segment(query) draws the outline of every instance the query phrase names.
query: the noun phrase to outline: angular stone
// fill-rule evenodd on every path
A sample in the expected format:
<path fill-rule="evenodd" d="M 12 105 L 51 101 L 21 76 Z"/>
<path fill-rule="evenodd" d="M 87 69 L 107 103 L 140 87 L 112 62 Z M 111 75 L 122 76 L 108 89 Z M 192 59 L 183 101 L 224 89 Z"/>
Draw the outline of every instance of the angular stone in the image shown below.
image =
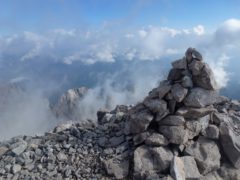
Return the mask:
<path fill-rule="evenodd" d="M 136 134 L 133 138 L 134 145 L 138 145 L 144 142 L 150 135 L 150 133 L 148 132 L 144 132 L 142 133 Z"/>
<path fill-rule="evenodd" d="M 162 172 L 166 171 L 170 166 L 171 160 L 172 162 L 173 155 L 170 149 L 166 147 L 153 147 L 155 148 L 144 146 L 139 146 L 134 152 L 134 176 L 139 178 L 143 178 L 150 174 Z"/>
<path fill-rule="evenodd" d="M 67 157 L 64 153 L 60 152 L 57 154 L 57 159 L 60 161 L 66 161 L 67 159 Z"/>
<path fill-rule="evenodd" d="M 104 161 L 105 168 L 107 172 L 108 175 L 113 176 L 117 179 L 123 179 L 127 177 L 129 172 L 129 161 L 127 160 L 123 160 L 119 162 L 115 161 L 113 160 L 115 159 L 109 159 L 111 160 Z"/>
<path fill-rule="evenodd" d="M 227 122 L 231 121 L 231 118 L 227 115 L 229 114 L 222 113 L 214 112 L 212 118 L 213 122 L 217 125 L 219 125 L 223 122 L 229 123 Z"/>
<path fill-rule="evenodd" d="M 162 126 L 162 125 L 169 126 L 180 126 L 185 124 L 185 120 L 184 117 L 175 115 L 170 115 L 166 117 L 160 121 L 159 120 L 159 125 Z"/>
<path fill-rule="evenodd" d="M 157 122 L 161 121 L 161 120 L 169 114 L 169 110 L 168 110 L 166 111 L 165 111 L 157 113 L 155 120 Z"/>
<path fill-rule="evenodd" d="M 227 125 L 226 123 L 221 123 L 220 128 L 220 140 L 223 150 L 227 157 L 234 166 L 236 168 L 240 168 L 240 136 L 235 134 L 233 130 L 232 129 L 231 125 Z"/>
<path fill-rule="evenodd" d="M 191 62 L 193 57 L 192 58 L 192 54 L 193 48 L 189 47 L 185 53 L 185 57 L 186 57 L 188 63 L 190 63 Z"/>
<path fill-rule="evenodd" d="M 201 53 L 199 52 L 194 48 L 192 50 L 192 54 L 193 58 L 198 60 L 201 61 L 203 60 Z"/>
<path fill-rule="evenodd" d="M 159 98 L 161 99 L 170 91 L 171 87 L 170 83 L 167 81 L 162 81 L 159 86 L 158 88 L 154 88 L 153 90 L 149 92 L 149 98 Z"/>
<path fill-rule="evenodd" d="M 225 164 L 222 164 L 220 169 L 218 170 L 219 174 L 222 178 L 222 179 L 226 180 L 224 179 L 231 180 L 239 180 L 240 178 L 240 169 L 235 169 L 237 168 L 232 167 L 232 165 L 224 163 Z"/>
<path fill-rule="evenodd" d="M 188 120 L 186 123 L 186 127 L 188 130 L 188 135 L 189 139 L 192 139 L 197 136 L 202 132 L 204 132 L 207 127 L 209 126 L 209 122 L 210 118 L 209 115 L 193 120 Z"/>
<path fill-rule="evenodd" d="M 194 157 L 198 166 L 200 173 L 204 175 L 212 171 L 217 170 L 220 166 L 220 159 L 221 157 L 218 146 L 217 145 L 214 141 L 207 139 L 203 138 L 199 138 L 198 141 L 195 142 L 186 147 L 185 151 L 184 151 L 186 155 L 189 155 Z"/>
<path fill-rule="evenodd" d="M 141 104 L 139 104 L 130 110 L 130 132 L 134 134 L 136 133 L 140 133 L 145 131 L 146 130 L 153 119 L 154 117 L 150 111 L 146 109 L 146 107 Z"/>
<path fill-rule="evenodd" d="M 179 84 L 177 83 L 178 84 L 174 84 L 171 89 L 171 93 L 172 93 L 174 99 L 178 102 L 180 102 L 184 99 L 188 92 L 188 89 L 184 88 Z"/>
<path fill-rule="evenodd" d="M 185 169 L 184 164 L 181 158 L 180 158 L 176 156 L 174 156 L 173 160 L 172 160 L 170 169 L 170 173 L 173 178 L 177 180 L 185 180 Z"/>
<path fill-rule="evenodd" d="M 158 133 L 153 133 L 152 135 L 148 137 L 145 141 L 145 144 L 149 146 L 167 146 L 169 143 L 167 139 L 162 135 Z"/>
<path fill-rule="evenodd" d="M 109 139 L 110 145 L 114 147 L 118 146 L 119 145 L 125 141 L 123 134 L 122 136 L 117 137 L 113 137 Z"/>
<path fill-rule="evenodd" d="M 201 74 L 202 70 L 204 66 L 204 63 L 200 61 L 194 60 L 189 64 L 189 67 L 188 65 L 189 69 L 192 73 L 192 75 L 196 76 Z"/>
<path fill-rule="evenodd" d="M 11 171 L 14 175 L 15 174 L 20 171 L 21 171 L 22 167 L 22 166 L 18 164 L 14 164 L 11 169 Z"/>
<path fill-rule="evenodd" d="M 179 144 L 183 144 L 187 142 L 188 138 L 188 131 L 183 127 L 185 126 L 160 126 L 159 128 L 159 132 L 165 136 L 169 141 L 170 143 Z"/>
<path fill-rule="evenodd" d="M 184 164 L 185 170 L 185 174 L 186 180 L 197 179 L 198 179 L 202 176 L 201 175 L 199 172 L 196 162 L 192 156 L 185 156 L 181 157 L 181 158 Z"/>
<path fill-rule="evenodd" d="M 193 88 L 190 92 L 186 97 L 184 100 L 184 102 L 185 106 L 192 107 L 201 108 L 210 105 L 214 104 L 216 102 L 218 95 L 219 94 L 215 91 L 207 90 L 200 88 Z"/>
<path fill-rule="evenodd" d="M 217 83 L 216 83 L 214 75 L 212 71 L 208 65 L 206 64 L 205 64 L 200 74 L 196 76 L 194 76 L 192 77 L 193 83 L 196 86 L 209 90 L 216 90 L 217 88 Z"/>
<path fill-rule="evenodd" d="M 185 75 L 182 79 L 181 85 L 185 88 L 192 88 L 193 87 L 193 83 L 191 77 Z"/>
<path fill-rule="evenodd" d="M 0 159 L 1 157 L 2 156 L 10 149 L 6 148 L 8 147 L 2 146 L 0 148 Z"/>
<path fill-rule="evenodd" d="M 213 107 L 209 106 L 210 107 L 200 108 L 196 108 L 186 107 L 182 107 L 177 110 L 176 115 L 179 115 L 185 117 L 183 118 L 188 118 L 195 119 L 200 118 L 212 113 L 212 112 L 216 111 Z"/>
<path fill-rule="evenodd" d="M 176 69 L 187 69 L 187 62 L 185 58 L 183 58 L 178 60 L 177 60 L 173 62 L 172 63 L 172 67 Z"/>
<path fill-rule="evenodd" d="M 156 113 L 163 113 L 167 111 L 167 105 L 166 101 L 158 99 L 152 99 L 146 98 L 143 103 L 151 112 Z"/>
<path fill-rule="evenodd" d="M 211 172 L 200 178 L 202 179 L 199 180 L 225 180 L 220 176 L 219 175 L 217 171 L 212 171 L 214 172 Z"/>
<path fill-rule="evenodd" d="M 24 152 L 26 150 L 27 146 L 27 142 L 26 142 L 22 140 L 22 141 L 17 142 L 11 145 L 11 151 L 17 156 Z"/>
<path fill-rule="evenodd" d="M 208 138 L 211 139 L 215 139 L 216 141 L 219 137 L 219 130 L 217 126 L 210 124 L 205 130 L 204 132 L 203 130 L 203 135 Z"/>
<path fill-rule="evenodd" d="M 181 79 L 183 76 L 182 72 L 184 71 L 180 69 L 176 69 L 172 68 L 169 73 L 168 76 L 167 80 L 172 81 L 174 81 L 181 80 Z"/>

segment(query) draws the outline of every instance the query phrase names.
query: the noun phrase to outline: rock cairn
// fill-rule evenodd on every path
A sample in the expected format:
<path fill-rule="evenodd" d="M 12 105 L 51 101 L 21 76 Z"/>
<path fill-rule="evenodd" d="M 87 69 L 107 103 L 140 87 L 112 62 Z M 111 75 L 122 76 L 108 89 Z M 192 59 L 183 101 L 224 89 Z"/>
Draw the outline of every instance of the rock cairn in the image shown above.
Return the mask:
<path fill-rule="evenodd" d="M 62 124 L 41 136 L 19 136 L 0 143 L 0 179 L 92 179 L 111 179 L 182 180 L 186 179 L 213 180 L 236 180 L 240 179 L 240 101 L 232 100 L 218 95 L 216 84 L 212 71 L 207 64 L 203 62 L 202 54 L 190 47 L 183 58 L 172 63 L 172 67 L 166 80 L 161 82 L 159 86 L 151 91 L 144 101 L 132 107 L 120 105 L 111 111 L 101 110 L 97 112 L 98 124 L 91 122 Z"/>
<path fill-rule="evenodd" d="M 204 62 L 201 54 L 195 48 L 188 48 L 183 58 L 172 62 L 172 68 L 168 75 L 167 80 L 161 82 L 159 86 L 151 91 L 142 103 L 138 104 L 130 110 L 130 117 L 129 124 L 131 133 L 135 134 L 133 140 L 134 144 L 137 148 L 134 152 L 134 164 L 133 177 L 136 179 L 158 179 L 162 177 L 169 179 L 173 178 L 178 180 L 187 179 L 221 179 L 221 176 L 217 173 L 220 169 L 225 167 L 240 168 L 240 143 L 238 135 L 232 130 L 227 109 L 219 111 L 213 105 L 217 103 L 223 103 L 227 98 L 219 97 L 216 82 L 212 71 L 208 65 Z M 236 179 L 240 179 L 240 174 L 236 175 Z M 230 166 L 226 165 L 229 160 Z M 238 107 L 239 109 L 239 103 L 236 103 Z"/>

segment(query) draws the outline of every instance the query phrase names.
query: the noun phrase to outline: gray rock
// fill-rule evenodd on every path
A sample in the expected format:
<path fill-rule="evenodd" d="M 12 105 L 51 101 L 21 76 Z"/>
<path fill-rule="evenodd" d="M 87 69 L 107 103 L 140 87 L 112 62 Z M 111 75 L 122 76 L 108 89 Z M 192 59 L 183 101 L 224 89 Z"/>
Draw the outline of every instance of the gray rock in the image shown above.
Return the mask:
<path fill-rule="evenodd" d="M 185 88 L 192 88 L 193 87 L 193 83 L 191 77 L 190 77 L 186 75 L 182 78 L 182 80 L 181 85 Z"/>
<path fill-rule="evenodd" d="M 159 98 L 161 99 L 170 91 L 171 87 L 170 83 L 167 81 L 162 81 L 159 86 L 158 88 L 154 88 L 152 91 L 151 90 L 149 94 L 149 98 Z"/>
<path fill-rule="evenodd" d="M 174 81 L 181 80 L 181 79 L 183 76 L 182 72 L 184 71 L 180 69 L 178 69 L 172 68 L 169 73 L 167 79 L 167 80 L 172 81 Z"/>
<path fill-rule="evenodd" d="M 161 99 L 170 91 L 171 87 L 170 83 L 167 81 L 162 81 L 160 84 L 159 88 L 158 97 L 159 98 Z"/>
<path fill-rule="evenodd" d="M 190 63 L 191 62 L 193 57 L 192 58 L 192 54 L 193 48 L 189 47 L 185 53 L 185 57 L 186 57 L 188 63 Z"/>
<path fill-rule="evenodd" d="M 123 160 L 119 162 L 113 159 L 108 159 L 110 160 L 104 161 L 105 168 L 107 172 L 107 174 L 113 176 L 117 179 L 123 179 L 127 177 L 129 172 L 129 161 L 127 160 Z"/>
<path fill-rule="evenodd" d="M 177 180 L 185 180 L 185 169 L 184 164 L 181 158 L 180 158 L 176 156 L 174 156 L 174 157 L 171 164 L 170 173 L 173 178 Z"/>
<path fill-rule="evenodd" d="M 189 67 L 188 65 L 190 72 L 191 70 L 192 75 L 196 76 L 201 74 L 202 70 L 204 66 L 204 63 L 200 61 L 194 60 L 189 64 Z"/>
<path fill-rule="evenodd" d="M 222 164 L 220 169 L 218 170 L 219 174 L 222 178 L 223 179 L 232 180 L 236 180 L 240 179 L 240 169 L 237 169 L 233 167 L 229 164 L 223 163 L 225 164 Z"/>
<path fill-rule="evenodd" d="M 20 171 L 21 171 L 22 167 L 22 166 L 18 164 L 14 164 L 11 169 L 11 172 L 14 174 Z"/>
<path fill-rule="evenodd" d="M 138 145 L 142 143 L 150 136 L 149 132 L 145 132 L 137 134 L 136 134 L 133 138 L 134 145 Z"/>
<path fill-rule="evenodd" d="M 189 134 L 188 138 L 191 139 L 192 139 L 197 136 L 202 132 L 204 132 L 207 127 L 209 126 L 209 122 L 210 118 L 209 115 L 207 115 L 205 116 L 194 120 L 188 120 L 186 123 L 186 127 L 188 130 L 188 136 Z"/>
<path fill-rule="evenodd" d="M 158 99 L 152 99 L 146 98 L 143 103 L 151 112 L 156 113 L 163 113 L 167 111 L 167 105 L 166 101 Z"/>
<path fill-rule="evenodd" d="M 169 168 L 172 160 L 173 156 L 172 152 L 166 147 L 153 147 L 155 148 L 144 146 L 139 146 L 134 152 L 134 173 L 135 177 L 143 178 L 150 174 L 161 172 L 163 172 Z"/>
<path fill-rule="evenodd" d="M 184 58 L 177 60 L 173 62 L 172 63 L 172 67 L 176 69 L 187 69 L 187 62 L 185 58 L 184 56 Z"/>
<path fill-rule="evenodd" d="M 203 130 L 203 135 L 208 138 L 211 139 L 215 139 L 216 141 L 219 137 L 219 130 L 217 126 L 210 124 L 205 130 L 204 132 Z"/>
<path fill-rule="evenodd" d="M 113 137 L 109 139 L 110 145 L 113 146 L 117 146 L 124 142 L 125 140 L 124 136 L 123 135 L 118 137 Z"/>
<path fill-rule="evenodd" d="M 105 137 L 100 137 L 98 140 L 98 145 L 102 147 L 105 147 L 108 141 L 109 140 Z"/>
<path fill-rule="evenodd" d="M 170 143 L 179 144 L 183 144 L 187 142 L 188 138 L 188 131 L 183 127 L 185 126 L 160 126 L 159 128 L 159 132 L 165 136 L 169 141 Z"/>
<path fill-rule="evenodd" d="M 220 125 L 222 122 L 226 122 L 227 123 L 231 121 L 231 118 L 227 115 L 229 114 L 222 113 L 214 112 L 212 118 L 213 121 L 216 125 Z"/>
<path fill-rule="evenodd" d="M 210 105 L 214 104 L 216 102 L 218 95 L 219 94 L 215 91 L 207 90 L 200 88 L 192 88 L 190 92 L 186 97 L 184 100 L 185 107 L 186 106 L 200 108 Z"/>
<path fill-rule="evenodd" d="M 67 159 L 67 157 L 63 152 L 59 152 L 57 155 L 57 159 L 60 161 L 66 161 Z"/>
<path fill-rule="evenodd" d="M 233 130 L 232 131 L 231 125 L 227 125 L 226 123 L 221 123 L 220 128 L 220 140 L 223 150 L 227 157 L 234 166 L 236 168 L 240 168 L 240 136 L 236 135 Z"/>
<path fill-rule="evenodd" d="M 205 64 L 200 74 L 196 76 L 193 76 L 192 78 L 194 86 L 195 85 L 202 88 L 209 90 L 216 90 L 217 88 L 217 83 L 216 83 L 214 75 L 212 71 L 208 65 L 206 64 Z"/>
<path fill-rule="evenodd" d="M 177 83 L 178 84 L 174 84 L 171 89 L 171 93 L 172 93 L 174 99 L 178 102 L 182 102 L 183 98 L 184 99 L 188 92 L 188 89 L 184 88 L 179 84 Z"/>
<path fill-rule="evenodd" d="M 0 148 L 0 159 L 1 157 L 2 156 L 10 149 L 6 148 L 8 147 L 2 146 Z"/>
<path fill-rule="evenodd" d="M 214 141 L 207 139 L 203 138 L 199 138 L 198 141 L 195 142 L 186 147 L 185 151 L 184 151 L 186 155 L 189 155 L 194 157 L 198 166 L 200 173 L 204 175 L 212 171 L 217 170 L 220 166 L 220 159 L 221 157 L 218 146 L 217 145 Z"/>
<path fill-rule="evenodd" d="M 150 111 L 146 109 L 143 105 L 140 104 L 130 110 L 130 132 L 134 134 L 144 132 L 146 130 L 153 119 L 154 117 Z"/>
<path fill-rule="evenodd" d="M 11 151 L 17 156 L 24 152 L 26 150 L 27 146 L 27 142 L 26 142 L 22 140 L 20 141 L 15 143 L 11 145 Z"/>
<path fill-rule="evenodd" d="M 171 115 L 170 115 L 166 117 L 160 121 L 159 122 L 158 124 L 161 126 L 163 125 L 168 126 L 180 126 L 185 124 L 185 120 L 183 116 Z"/>
<path fill-rule="evenodd" d="M 216 172 L 218 171 L 215 171 L 211 172 L 202 177 L 200 180 L 225 180 L 221 177 L 220 177 L 218 173 Z"/>
<path fill-rule="evenodd" d="M 186 180 L 197 179 L 198 179 L 202 176 L 201 175 L 199 172 L 196 162 L 192 156 L 184 156 L 180 158 L 182 159 L 185 169 L 185 174 Z"/>
<path fill-rule="evenodd" d="M 203 60 L 201 53 L 199 52 L 194 48 L 192 50 L 192 54 L 193 58 L 198 60 L 201 61 Z"/>
<path fill-rule="evenodd" d="M 152 135 L 148 137 L 145 141 L 145 144 L 149 146 L 167 146 L 169 143 L 167 139 L 162 135 L 158 133 L 153 133 Z"/>
<path fill-rule="evenodd" d="M 183 118 L 188 118 L 195 119 L 200 118 L 212 113 L 212 112 L 216 111 L 213 107 L 209 106 L 208 107 L 200 108 L 199 108 L 183 107 L 179 108 L 176 113 L 176 115 L 179 115 L 185 117 Z"/>

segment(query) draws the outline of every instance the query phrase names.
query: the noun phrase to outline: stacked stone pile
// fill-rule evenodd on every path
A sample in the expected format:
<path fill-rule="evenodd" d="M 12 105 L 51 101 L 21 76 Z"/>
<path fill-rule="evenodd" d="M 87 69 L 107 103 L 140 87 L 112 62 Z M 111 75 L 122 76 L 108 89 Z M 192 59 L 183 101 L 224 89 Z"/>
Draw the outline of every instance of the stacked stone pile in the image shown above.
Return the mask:
<path fill-rule="evenodd" d="M 151 91 L 144 101 L 132 107 L 121 105 L 111 111 L 101 110 L 97 113 L 98 123 L 89 122 L 81 123 L 71 123 L 60 125 L 50 132 L 46 133 L 42 136 L 19 136 L 6 141 L 0 142 L 0 179 L 89 179 L 93 180 L 104 179 L 169 180 L 191 180 L 195 179 L 202 180 L 240 180 L 240 101 L 232 100 L 218 95 L 216 83 L 212 72 L 208 65 L 204 63 L 201 54 L 193 48 L 189 48 L 183 58 L 172 63 L 172 67 L 166 80 L 161 82 L 159 86 Z"/>
<path fill-rule="evenodd" d="M 161 82 L 159 86 L 151 91 L 142 103 L 138 104 L 130 110 L 130 132 L 135 135 L 133 140 L 136 147 L 134 154 L 134 169 L 133 176 L 137 179 L 158 179 L 161 177 L 177 179 L 221 179 L 220 170 L 227 167 L 236 168 L 240 168 L 240 138 L 234 129 L 239 127 L 239 113 L 233 110 L 239 111 L 239 102 L 235 101 L 236 107 L 225 106 L 229 99 L 218 96 L 217 85 L 213 73 L 209 66 L 204 62 L 201 54 L 195 48 L 189 48 L 182 59 L 172 62 L 172 68 L 168 75 L 167 80 Z M 240 179 L 240 171 L 236 170 L 235 179 Z M 231 116 L 227 108 L 231 111 Z M 234 116 L 236 122 L 234 123 Z"/>

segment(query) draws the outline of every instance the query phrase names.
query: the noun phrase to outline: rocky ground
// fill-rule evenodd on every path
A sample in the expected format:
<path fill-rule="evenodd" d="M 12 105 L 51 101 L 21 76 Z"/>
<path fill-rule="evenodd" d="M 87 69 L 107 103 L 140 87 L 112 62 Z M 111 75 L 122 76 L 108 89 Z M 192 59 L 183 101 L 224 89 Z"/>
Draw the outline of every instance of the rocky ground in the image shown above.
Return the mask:
<path fill-rule="evenodd" d="M 132 107 L 121 105 L 111 111 L 101 110 L 97 113 L 98 120 L 97 124 L 90 121 L 83 123 L 73 123 L 63 124 L 42 136 L 19 136 L 0 143 L 0 179 L 128 179 L 169 180 L 173 179 L 182 180 L 186 179 L 213 180 L 219 180 L 223 179 L 236 180 L 240 179 L 240 101 L 231 100 L 226 97 L 219 96 L 216 83 L 212 72 L 208 65 L 204 62 L 201 54 L 193 48 L 189 48 L 182 59 L 173 62 L 167 80 L 161 82 L 159 86 L 151 91 L 144 101 Z"/>

